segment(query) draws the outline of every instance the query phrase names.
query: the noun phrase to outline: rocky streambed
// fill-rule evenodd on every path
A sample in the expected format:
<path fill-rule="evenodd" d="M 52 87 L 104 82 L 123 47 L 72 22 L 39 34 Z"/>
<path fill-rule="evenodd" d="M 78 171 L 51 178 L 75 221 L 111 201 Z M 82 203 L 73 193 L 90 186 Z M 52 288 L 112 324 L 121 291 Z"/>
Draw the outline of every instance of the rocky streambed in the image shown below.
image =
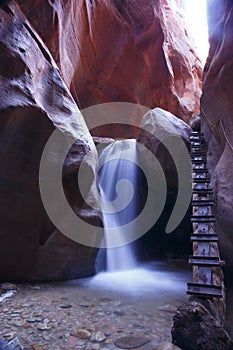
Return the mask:
<path fill-rule="evenodd" d="M 173 264 L 158 262 L 141 267 L 133 272 L 109 274 L 103 273 L 91 278 L 81 279 L 72 281 L 41 284 L 22 284 L 16 286 L 17 290 L 12 297 L 4 299 L 0 304 L 0 339 L 9 342 L 16 338 L 19 345 L 13 349 L 38 350 L 58 350 L 69 349 L 110 350 L 122 348 L 129 349 L 178 349 L 171 344 L 171 335 L 172 317 L 177 307 L 182 304 L 187 297 L 185 293 L 186 282 L 190 277 L 190 272 L 177 267 Z"/>

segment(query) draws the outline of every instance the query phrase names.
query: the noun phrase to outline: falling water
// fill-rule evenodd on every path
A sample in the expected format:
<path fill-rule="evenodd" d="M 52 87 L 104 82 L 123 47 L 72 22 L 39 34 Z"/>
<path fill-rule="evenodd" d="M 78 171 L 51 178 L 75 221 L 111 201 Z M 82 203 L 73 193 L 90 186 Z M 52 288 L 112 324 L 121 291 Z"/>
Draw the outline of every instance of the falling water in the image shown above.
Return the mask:
<path fill-rule="evenodd" d="M 100 200 L 103 217 L 105 235 L 105 239 L 107 246 L 113 246 L 114 236 L 112 235 L 117 234 L 120 242 L 120 246 L 112 248 L 107 248 L 106 259 L 107 271 L 115 271 L 132 269 L 136 267 L 136 260 L 132 245 L 126 244 L 127 238 L 127 231 L 124 226 L 135 218 L 138 210 L 137 205 L 137 175 L 136 140 L 123 140 L 116 141 L 108 146 L 101 152 L 99 161 L 100 163 L 98 174 L 98 185 L 100 193 Z M 117 232 L 111 232 L 111 228 L 117 228 Z"/>

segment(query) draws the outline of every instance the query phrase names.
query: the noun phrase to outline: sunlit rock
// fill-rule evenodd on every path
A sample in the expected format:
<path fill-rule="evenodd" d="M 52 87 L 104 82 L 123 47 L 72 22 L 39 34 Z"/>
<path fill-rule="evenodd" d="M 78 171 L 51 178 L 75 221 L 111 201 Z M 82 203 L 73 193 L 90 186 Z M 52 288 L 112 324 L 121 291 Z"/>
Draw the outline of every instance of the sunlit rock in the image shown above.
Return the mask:
<path fill-rule="evenodd" d="M 193 41 L 189 35 L 179 2 L 174 0 L 163 1 L 142 0 L 138 1 L 128 0 L 125 4 L 118 0 L 66 1 L 35 1 L 20 1 L 21 7 L 48 46 L 61 70 L 63 78 L 71 90 L 73 96 L 82 108 L 104 102 L 131 102 L 144 105 L 150 108 L 160 107 L 168 110 L 180 118 L 188 121 L 192 114 L 199 111 L 199 99 L 201 91 L 201 64 L 195 51 Z M 135 130 L 130 129 L 125 137 L 135 136 Z M 112 130 L 112 135 L 105 136 L 120 136 Z M 103 136 L 103 127 L 98 135 Z"/>

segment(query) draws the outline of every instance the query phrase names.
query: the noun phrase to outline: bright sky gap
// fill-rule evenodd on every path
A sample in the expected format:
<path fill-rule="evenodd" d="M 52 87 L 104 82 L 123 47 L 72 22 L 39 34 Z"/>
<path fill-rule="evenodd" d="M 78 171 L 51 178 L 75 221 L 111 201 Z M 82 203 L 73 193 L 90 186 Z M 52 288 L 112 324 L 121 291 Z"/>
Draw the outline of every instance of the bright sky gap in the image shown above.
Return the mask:
<path fill-rule="evenodd" d="M 206 10 L 206 0 L 183 0 L 184 6 L 185 16 L 185 20 L 188 27 L 194 40 L 196 47 L 197 52 L 199 57 L 204 64 L 208 55 L 209 46 L 208 35 L 207 15 Z"/>

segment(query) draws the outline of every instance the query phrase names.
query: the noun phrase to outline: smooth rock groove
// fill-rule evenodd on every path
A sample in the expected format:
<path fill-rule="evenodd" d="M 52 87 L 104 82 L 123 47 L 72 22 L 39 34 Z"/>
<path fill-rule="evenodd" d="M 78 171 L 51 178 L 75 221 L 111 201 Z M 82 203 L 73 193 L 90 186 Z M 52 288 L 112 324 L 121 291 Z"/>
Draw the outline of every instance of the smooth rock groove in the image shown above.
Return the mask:
<path fill-rule="evenodd" d="M 98 174 L 98 183 L 100 194 L 100 201 L 103 214 L 103 219 L 105 231 L 105 238 L 107 247 L 114 245 L 115 240 L 114 235 L 118 236 L 120 243 L 117 247 L 107 248 L 107 272 L 111 271 L 128 270 L 136 267 L 136 260 L 131 246 L 125 244 L 127 235 L 127 230 L 123 226 L 134 219 L 137 214 L 137 175 L 136 140 L 124 140 L 117 141 L 105 148 L 100 155 L 100 164 Z M 113 232 L 111 228 L 118 228 Z"/>

